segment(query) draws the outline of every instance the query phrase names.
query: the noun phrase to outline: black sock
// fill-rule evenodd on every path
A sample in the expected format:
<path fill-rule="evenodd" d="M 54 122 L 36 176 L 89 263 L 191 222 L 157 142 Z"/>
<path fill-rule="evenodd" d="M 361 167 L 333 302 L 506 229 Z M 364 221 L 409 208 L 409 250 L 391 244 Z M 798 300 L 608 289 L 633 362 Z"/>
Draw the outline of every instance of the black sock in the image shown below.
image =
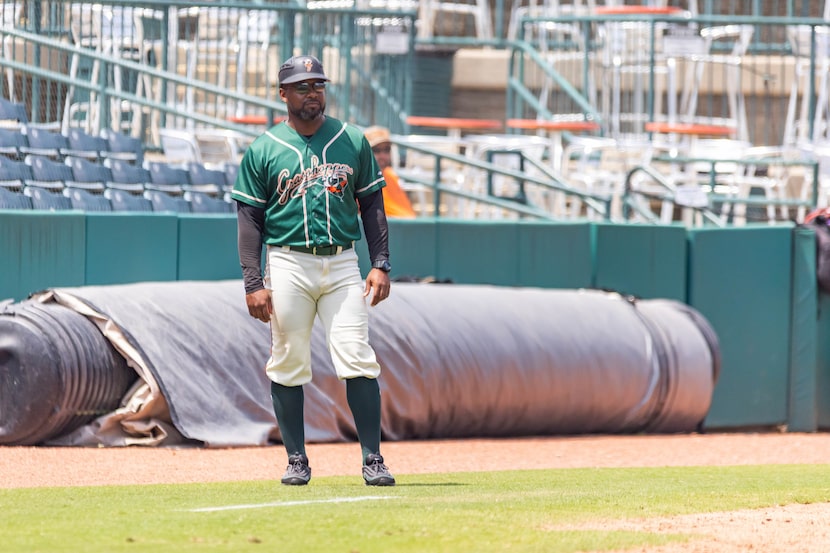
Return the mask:
<path fill-rule="evenodd" d="M 377 380 L 364 377 L 359 377 L 346 380 L 347 400 L 354 418 L 358 439 L 360 443 L 364 462 L 367 454 L 379 454 L 380 447 L 381 405 L 380 391 Z"/>
<path fill-rule="evenodd" d="M 296 386 L 290 387 L 271 382 L 271 397 L 274 410 L 285 448 L 289 456 L 298 453 L 305 454 L 304 431 L 304 395 L 302 386 Z"/>

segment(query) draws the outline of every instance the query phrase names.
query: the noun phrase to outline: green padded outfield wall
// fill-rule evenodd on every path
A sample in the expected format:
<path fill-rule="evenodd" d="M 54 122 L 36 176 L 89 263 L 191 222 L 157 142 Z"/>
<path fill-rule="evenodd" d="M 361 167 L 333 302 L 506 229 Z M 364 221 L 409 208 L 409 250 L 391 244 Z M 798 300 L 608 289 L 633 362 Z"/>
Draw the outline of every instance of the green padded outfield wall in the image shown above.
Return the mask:
<path fill-rule="evenodd" d="M 79 286 L 85 284 L 85 243 L 86 231 L 84 214 L 77 212 L 61 212 L 21 211 L 0 211 L 0 299 L 23 300 L 32 293 L 56 286 Z"/>
<path fill-rule="evenodd" d="M 601 223 L 595 225 L 595 266 L 594 287 L 602 289 L 608 289 L 641 298 L 665 298 L 685 302 L 687 290 L 687 232 L 683 226 L 619 225 Z"/>
<path fill-rule="evenodd" d="M 461 221 L 441 220 L 436 223 L 436 276 L 440 279 L 449 279 L 456 283 L 557 288 L 582 288 L 591 286 L 593 257 L 592 228 L 589 223 L 528 223 L 512 221 Z"/>
<path fill-rule="evenodd" d="M 449 279 L 456 283 L 469 284 L 512 285 L 519 282 L 519 259 L 522 237 L 517 224 L 503 222 L 485 223 L 474 221 L 463 221 L 441 220 L 436 223 L 436 243 L 435 247 L 437 263 L 436 276 L 441 279 Z M 539 252 L 539 257 L 547 257 L 546 253 Z"/>
<path fill-rule="evenodd" d="M 172 213 L 101 213 L 91 212 L 86 214 L 87 227 L 86 268 L 86 285 L 100 285 L 154 281 L 177 281 L 178 235 L 178 216 Z M 207 254 L 209 247 L 203 247 Z"/>
<path fill-rule="evenodd" d="M 805 432 L 817 431 L 818 426 L 818 417 L 817 406 L 819 398 L 817 393 L 818 373 L 817 335 L 818 321 L 818 290 L 816 272 L 816 243 L 814 230 L 804 227 L 798 227 L 793 230 L 792 241 L 793 245 L 792 268 L 792 306 L 790 344 L 789 398 L 788 429 L 792 431 Z"/>
<path fill-rule="evenodd" d="M 436 225 L 409 219 L 389 219 L 389 239 L 390 259 L 393 269 L 392 274 L 397 277 L 410 277 L 416 279 L 435 278 L 437 273 L 437 257 L 438 245 Z M 369 262 L 367 253 L 367 267 Z"/>
<path fill-rule="evenodd" d="M 822 430 L 830 430 L 830 293 L 822 291 L 818 295 L 818 306 L 817 339 L 816 343 L 817 351 L 817 362 L 816 387 L 818 428 Z"/>
<path fill-rule="evenodd" d="M 518 252 L 518 279 L 511 285 L 571 289 L 592 287 L 594 255 L 594 232 L 592 224 L 584 222 L 580 223 L 558 223 L 519 222 L 517 227 L 519 232 L 519 242 L 515 247 Z"/>
<path fill-rule="evenodd" d="M 390 259 L 393 269 L 391 273 L 392 278 L 404 278 L 418 280 L 436 278 L 437 248 L 436 227 L 434 219 L 421 218 L 416 220 L 412 219 L 389 219 L 389 241 Z M 370 263 L 368 247 L 364 238 L 356 244 L 362 276 L 366 276 L 370 269 Z"/>
<path fill-rule="evenodd" d="M 178 261 L 177 270 L 178 280 L 215 280 L 242 279 L 237 248 L 237 221 L 235 215 L 217 214 L 194 215 L 185 214 L 178 217 Z"/>
<path fill-rule="evenodd" d="M 788 414 L 789 356 L 791 293 L 792 225 L 762 226 L 719 229 L 689 229 L 689 280 L 688 303 L 708 319 L 718 335 L 722 354 L 722 370 L 714 393 L 712 406 L 705 422 L 707 428 L 719 427 L 772 426 L 786 423 Z"/>
<path fill-rule="evenodd" d="M 391 278 L 404 278 L 450 280 L 455 283 L 566 288 L 590 287 L 592 282 L 593 246 L 593 231 L 590 223 L 542 223 L 511 221 L 465 221 L 441 219 L 389 219 L 390 258 L 393 268 Z M 369 271 L 368 249 L 363 239 L 357 246 L 363 276 Z"/>

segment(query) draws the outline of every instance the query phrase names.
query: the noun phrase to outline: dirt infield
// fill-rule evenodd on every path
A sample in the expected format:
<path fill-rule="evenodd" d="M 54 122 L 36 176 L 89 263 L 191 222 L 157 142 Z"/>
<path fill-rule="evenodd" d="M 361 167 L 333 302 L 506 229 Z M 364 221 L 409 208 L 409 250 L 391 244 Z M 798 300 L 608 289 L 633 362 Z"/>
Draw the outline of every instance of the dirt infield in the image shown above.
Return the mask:
<path fill-rule="evenodd" d="M 450 441 L 386 442 L 382 446 L 389 468 L 399 476 L 451 471 L 472 471 L 552 468 L 785 464 L 825 464 L 830 462 L 830 434 L 770 433 L 734 433 L 724 434 L 640 436 L 594 436 Z M 0 447 L 0 488 L 55 486 L 268 480 L 279 477 L 285 466 L 285 454 L 281 446 L 231 449 L 165 448 L 64 448 Z M 767 553 L 830 552 L 830 507 L 829 503 L 626 522 L 610 521 L 601 527 L 658 532 L 693 534 L 696 538 L 687 544 L 636 550 L 645 553 L 734 553 L 759 550 Z M 359 474 L 360 454 L 357 444 L 310 444 L 307 450 L 315 476 Z"/>

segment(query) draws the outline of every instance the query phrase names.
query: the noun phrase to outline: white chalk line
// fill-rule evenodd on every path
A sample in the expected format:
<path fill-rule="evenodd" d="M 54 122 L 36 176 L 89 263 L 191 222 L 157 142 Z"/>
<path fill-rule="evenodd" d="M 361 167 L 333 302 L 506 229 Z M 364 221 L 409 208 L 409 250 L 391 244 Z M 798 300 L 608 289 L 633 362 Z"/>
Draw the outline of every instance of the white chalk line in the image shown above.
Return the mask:
<path fill-rule="evenodd" d="M 329 499 L 295 501 L 277 502 L 257 504 L 247 504 L 197 508 L 186 510 L 189 512 L 214 512 L 234 510 L 251 509 L 278 507 L 296 506 L 329 503 L 342 503 L 377 500 L 390 499 L 390 497 L 378 496 L 363 496 L 361 497 L 333 498 Z"/>

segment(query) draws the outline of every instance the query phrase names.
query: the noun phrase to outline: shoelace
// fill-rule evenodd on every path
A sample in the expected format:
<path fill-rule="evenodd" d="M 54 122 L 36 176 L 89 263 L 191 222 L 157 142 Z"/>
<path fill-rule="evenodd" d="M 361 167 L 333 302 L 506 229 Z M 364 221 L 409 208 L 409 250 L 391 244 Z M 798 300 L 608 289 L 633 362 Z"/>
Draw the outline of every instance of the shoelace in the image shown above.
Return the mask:
<path fill-rule="evenodd" d="M 388 470 L 384 463 L 379 459 L 374 459 L 366 466 L 375 472 L 386 471 Z"/>

